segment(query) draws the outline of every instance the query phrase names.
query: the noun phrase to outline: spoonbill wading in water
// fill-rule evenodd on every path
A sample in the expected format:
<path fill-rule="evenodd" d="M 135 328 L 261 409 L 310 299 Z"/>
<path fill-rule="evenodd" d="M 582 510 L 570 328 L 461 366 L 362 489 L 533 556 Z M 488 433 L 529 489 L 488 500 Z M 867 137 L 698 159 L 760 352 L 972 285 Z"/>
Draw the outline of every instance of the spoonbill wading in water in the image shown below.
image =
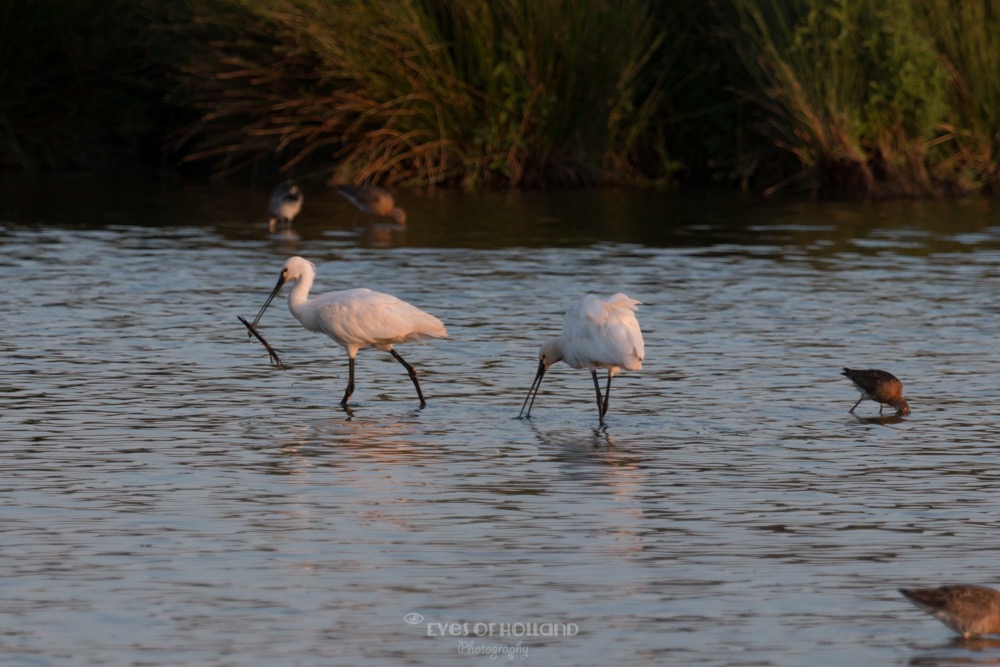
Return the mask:
<path fill-rule="evenodd" d="M 304 199 L 301 189 L 291 181 L 287 181 L 275 187 L 271 193 L 268 212 L 268 222 L 269 232 L 274 233 L 279 225 L 283 225 L 285 230 L 290 230 L 293 219 L 298 215 L 301 210 Z"/>
<path fill-rule="evenodd" d="M 285 262 L 276 285 L 254 320 L 252 327 L 256 326 L 267 308 L 286 282 L 296 282 L 288 297 L 289 310 L 305 329 L 325 334 L 347 351 L 349 359 L 349 376 L 347 388 L 340 404 L 344 407 L 355 390 L 355 358 L 358 351 L 368 346 L 389 352 L 407 371 L 416 389 L 421 408 L 426 405 L 414 368 L 401 357 L 392 346 L 397 344 L 431 338 L 444 338 L 448 335 L 442 322 L 435 317 L 393 296 L 363 288 L 325 293 L 310 299 L 308 294 L 316 276 L 314 264 L 296 255 Z"/>
<path fill-rule="evenodd" d="M 619 292 L 608 299 L 589 294 L 565 314 L 561 335 L 544 343 L 540 349 L 538 370 L 519 415 L 528 418 L 545 372 L 552 365 L 561 361 L 574 368 L 589 368 L 593 379 L 600 425 L 604 425 L 604 416 L 607 412 L 612 377 L 622 369 L 636 371 L 641 369 L 644 356 L 644 342 L 635 314 L 639 301 Z M 608 372 L 607 384 L 603 397 L 597 375 L 597 368 L 606 368 Z"/>

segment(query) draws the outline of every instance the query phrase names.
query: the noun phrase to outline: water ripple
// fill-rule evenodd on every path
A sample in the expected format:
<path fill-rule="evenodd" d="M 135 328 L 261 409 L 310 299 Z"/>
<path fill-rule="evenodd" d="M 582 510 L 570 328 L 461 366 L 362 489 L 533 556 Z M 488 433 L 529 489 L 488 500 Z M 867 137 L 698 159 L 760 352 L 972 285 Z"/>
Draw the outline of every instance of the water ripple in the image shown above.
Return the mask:
<path fill-rule="evenodd" d="M 632 237 L 594 243 L 552 220 L 491 247 L 482 228 L 451 239 L 415 223 L 411 239 L 375 246 L 345 230 L 327 235 L 303 223 L 301 241 L 275 245 L 247 229 L 239 212 L 182 227 L 3 223 L 3 376 L 0 420 L 6 613 L 1 642 L 11 664 L 141 663 L 226 664 L 469 664 L 455 637 L 428 637 L 430 623 L 578 623 L 573 637 L 479 637 L 484 645 L 524 645 L 538 664 L 671 663 L 788 665 L 885 664 L 907 654 L 925 664 L 947 664 L 956 655 L 944 627 L 912 609 L 893 592 L 900 585 L 995 578 L 1000 360 L 995 350 L 1000 232 L 995 225 L 938 232 L 921 213 L 911 228 L 891 215 L 858 238 L 863 211 L 748 210 L 746 222 L 692 219 L 667 234 L 637 226 Z M 358 356 L 357 391 L 348 411 L 336 405 L 346 383 L 347 356 L 327 339 L 304 332 L 282 307 L 270 310 L 261 327 L 288 365 L 277 370 L 235 318 L 257 312 L 289 252 L 303 253 L 317 263 L 319 291 L 362 285 L 394 293 L 443 319 L 451 339 L 404 348 L 421 375 L 429 406 L 421 411 L 399 364 L 383 353 L 366 349 Z M 515 419 L 534 373 L 538 344 L 559 330 L 562 313 L 588 291 L 623 291 L 639 299 L 648 354 L 643 371 L 616 377 L 606 429 L 597 428 L 588 373 L 553 366 L 528 421 Z M 904 380 L 914 414 L 904 419 L 880 418 L 873 402 L 848 415 L 857 393 L 839 373 L 842 366 L 887 368 Z M 446 199 L 422 202 L 428 209 L 457 206 Z M 413 626 L 402 619 L 411 611 L 427 619 Z"/>

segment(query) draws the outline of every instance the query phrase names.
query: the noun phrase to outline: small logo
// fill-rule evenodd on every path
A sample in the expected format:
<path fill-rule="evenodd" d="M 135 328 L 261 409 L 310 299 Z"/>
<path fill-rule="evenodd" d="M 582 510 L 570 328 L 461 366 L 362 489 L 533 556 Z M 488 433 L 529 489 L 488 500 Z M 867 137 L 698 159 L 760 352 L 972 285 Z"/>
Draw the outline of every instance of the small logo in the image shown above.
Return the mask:
<path fill-rule="evenodd" d="M 417 624 L 423 621 L 424 617 L 418 613 L 411 612 L 402 618 L 407 623 L 412 625 Z"/>

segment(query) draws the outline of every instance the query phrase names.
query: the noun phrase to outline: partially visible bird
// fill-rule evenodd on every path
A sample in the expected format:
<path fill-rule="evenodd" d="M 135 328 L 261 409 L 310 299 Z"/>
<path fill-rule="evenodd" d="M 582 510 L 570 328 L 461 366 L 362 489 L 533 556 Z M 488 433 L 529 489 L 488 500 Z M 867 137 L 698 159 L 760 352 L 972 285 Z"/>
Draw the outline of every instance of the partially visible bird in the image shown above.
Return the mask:
<path fill-rule="evenodd" d="M 293 220 L 301 210 L 304 198 L 301 189 L 291 181 L 287 181 L 276 186 L 271 193 L 268 212 L 268 226 L 271 233 L 275 232 L 279 225 L 283 225 L 286 230 L 290 229 Z"/>
<path fill-rule="evenodd" d="M 405 211 L 401 208 L 395 206 L 393 197 L 383 188 L 372 185 L 341 185 L 336 187 L 337 192 L 343 196 L 365 214 L 383 217 L 392 217 L 398 225 L 405 226 L 407 218 Z"/>
<path fill-rule="evenodd" d="M 902 383 L 893 375 L 885 371 L 873 369 L 863 370 L 855 370 L 844 368 L 842 374 L 849 378 L 862 395 L 849 412 L 853 413 L 862 400 L 868 399 L 878 402 L 880 406 L 880 415 L 882 414 L 883 404 L 887 404 L 895 408 L 898 414 L 906 415 L 910 414 L 909 406 L 903 395 Z"/>
<path fill-rule="evenodd" d="M 1000 634 L 1000 592 L 987 587 L 972 585 L 946 585 L 935 588 L 921 589 L 899 589 L 900 592 L 921 609 L 932 615 L 954 631 L 966 638 L 984 634 Z"/>
<path fill-rule="evenodd" d="M 619 293 L 607 298 L 591 295 L 586 296 L 565 314 L 561 335 L 544 343 L 540 348 L 538 369 L 519 416 L 528 417 L 546 370 L 552 365 L 561 361 L 574 368 L 589 368 L 594 382 L 600 424 L 604 425 L 604 417 L 607 412 L 612 378 L 622 369 L 636 371 L 641 369 L 644 356 L 644 341 L 635 313 L 641 302 Z M 597 368 L 606 368 L 608 372 L 607 383 L 603 398 L 597 374 Z"/>
<path fill-rule="evenodd" d="M 288 297 L 289 310 L 305 329 L 325 334 L 347 351 L 349 359 L 349 376 L 347 388 L 340 404 L 345 406 L 355 389 L 354 379 L 355 357 L 360 349 L 370 346 L 390 353 L 407 371 L 416 389 L 421 408 L 426 405 L 415 371 L 392 347 L 396 344 L 426 339 L 447 337 L 446 329 L 439 319 L 393 296 L 363 288 L 325 293 L 310 299 L 308 294 L 315 277 L 315 265 L 301 257 L 293 256 L 285 262 L 276 285 L 251 326 L 255 327 L 269 305 L 286 282 L 296 282 Z"/>

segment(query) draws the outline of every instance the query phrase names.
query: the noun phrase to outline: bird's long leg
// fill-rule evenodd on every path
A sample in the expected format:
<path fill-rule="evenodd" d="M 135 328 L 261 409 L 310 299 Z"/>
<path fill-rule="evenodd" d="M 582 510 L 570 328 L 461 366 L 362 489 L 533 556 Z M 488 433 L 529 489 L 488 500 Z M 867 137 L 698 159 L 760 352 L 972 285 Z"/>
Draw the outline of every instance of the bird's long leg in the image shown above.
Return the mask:
<path fill-rule="evenodd" d="M 609 372 L 606 389 L 604 395 L 603 405 L 602 412 L 602 417 L 605 415 L 608 409 L 609 403 L 611 381 L 613 377 L 609 369 Z"/>
<path fill-rule="evenodd" d="M 592 369 L 592 376 L 595 388 L 597 406 L 599 417 L 599 423 L 603 426 L 603 419 L 605 404 L 602 397 L 599 380 L 597 376 L 596 369 Z"/>
<path fill-rule="evenodd" d="M 352 354 L 349 358 L 349 378 L 348 385 L 342 400 L 340 403 L 341 406 L 346 406 L 347 402 L 353 393 L 355 388 L 354 376 L 355 370 L 355 359 Z"/>
<path fill-rule="evenodd" d="M 884 406 L 880 401 L 880 416 L 884 415 L 883 414 L 883 410 Z"/>
<path fill-rule="evenodd" d="M 394 358 L 402 364 L 407 371 L 416 389 L 420 402 L 420 407 L 425 407 L 426 403 L 420 387 L 415 369 L 402 358 L 394 349 L 389 349 L 390 352 Z"/>
<path fill-rule="evenodd" d="M 858 406 L 864 399 L 864 395 L 862 395 L 859 399 L 849 411 L 849 413 L 853 413 L 854 411 Z"/>

